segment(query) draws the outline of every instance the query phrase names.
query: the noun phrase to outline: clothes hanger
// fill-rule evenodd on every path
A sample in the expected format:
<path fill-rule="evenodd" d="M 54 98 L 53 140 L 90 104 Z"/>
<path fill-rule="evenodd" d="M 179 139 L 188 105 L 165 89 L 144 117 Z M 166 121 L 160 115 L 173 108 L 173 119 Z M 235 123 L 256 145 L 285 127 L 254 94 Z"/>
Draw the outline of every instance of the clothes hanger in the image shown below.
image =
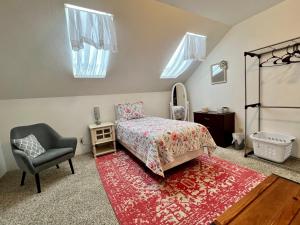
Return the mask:
<path fill-rule="evenodd" d="M 300 58 L 300 54 L 299 45 L 297 42 L 293 47 L 293 56 L 297 58 Z"/>
<path fill-rule="evenodd" d="M 290 58 L 292 57 L 291 54 L 293 54 L 289 52 L 289 50 L 290 46 L 287 46 L 286 51 L 287 51 L 286 54 L 285 54 L 274 61 L 273 64 L 276 65 L 289 64 L 290 62 Z"/>
<path fill-rule="evenodd" d="M 291 54 L 289 51 L 290 46 L 288 46 L 287 49 L 287 53 L 286 54 L 282 56 L 282 62 L 288 64 L 292 63 L 291 62 L 291 58 L 293 57 L 293 51 Z"/>
<path fill-rule="evenodd" d="M 300 57 L 300 50 L 298 48 L 298 44 L 296 44 L 293 46 L 293 50 L 294 50 L 291 59 L 290 57 L 290 63 L 299 63 L 300 61 L 300 60 L 291 60 L 292 59 L 294 58 L 299 59 Z"/>
<path fill-rule="evenodd" d="M 300 58 L 296 56 L 296 54 L 300 54 L 300 52 L 298 48 L 297 44 L 295 44 L 291 47 L 293 47 L 293 52 L 291 53 L 289 53 L 289 47 L 287 48 L 287 52 L 286 56 L 282 58 L 282 62 L 287 63 L 285 64 L 296 63 L 300 62 L 300 61 L 297 61 L 291 60 L 293 57 Z"/>
<path fill-rule="evenodd" d="M 260 64 L 261 67 L 262 65 L 269 62 L 270 60 L 275 59 L 277 59 L 273 61 L 273 63 L 278 60 L 281 59 L 281 58 L 275 55 L 274 54 L 275 49 L 274 49 L 271 54 L 273 55 L 265 61 Z"/>
<path fill-rule="evenodd" d="M 297 43 L 292 46 L 288 46 L 286 50 L 287 50 L 287 53 L 280 58 L 282 59 L 278 59 L 274 61 L 274 65 L 282 65 L 287 64 L 296 63 L 300 62 L 300 61 L 297 61 L 291 60 L 293 57 L 298 58 L 300 58 L 300 50 L 298 49 L 298 45 Z M 294 48 L 293 49 L 293 52 L 289 52 L 290 47 Z M 278 61 L 281 60 L 281 62 Z"/>
<path fill-rule="evenodd" d="M 300 54 L 299 43 L 295 43 L 294 45 L 290 45 L 286 47 L 286 53 L 280 57 L 275 55 L 274 56 L 274 52 L 278 50 L 274 49 L 273 50 L 271 53 L 271 57 L 264 61 L 265 62 L 260 63 L 260 67 L 261 67 L 265 64 L 273 60 L 273 65 L 276 66 L 284 65 L 294 63 L 299 63 L 300 61 L 296 60 L 291 60 L 294 58 L 300 58 Z M 290 48 L 292 48 L 292 52 L 290 52 Z M 266 66 L 263 67 L 269 67 L 272 65 Z"/>

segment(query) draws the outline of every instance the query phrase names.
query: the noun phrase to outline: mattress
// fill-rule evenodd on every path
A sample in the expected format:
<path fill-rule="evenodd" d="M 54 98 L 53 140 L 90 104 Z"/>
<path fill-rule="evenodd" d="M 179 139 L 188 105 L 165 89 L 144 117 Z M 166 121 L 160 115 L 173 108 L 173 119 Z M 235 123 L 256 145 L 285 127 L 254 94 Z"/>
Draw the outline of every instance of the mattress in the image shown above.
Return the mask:
<path fill-rule="evenodd" d="M 145 117 L 143 118 L 117 122 L 116 126 L 117 138 L 120 142 L 125 144 L 126 147 L 130 148 L 131 152 L 144 162 L 148 168 L 158 175 L 164 176 L 163 165 L 173 162 L 176 158 L 183 156 L 188 152 L 197 151 L 207 149 L 209 154 L 217 147 L 214 141 L 206 127 L 200 124 L 184 121 L 180 121 L 160 118 L 158 117 Z"/>

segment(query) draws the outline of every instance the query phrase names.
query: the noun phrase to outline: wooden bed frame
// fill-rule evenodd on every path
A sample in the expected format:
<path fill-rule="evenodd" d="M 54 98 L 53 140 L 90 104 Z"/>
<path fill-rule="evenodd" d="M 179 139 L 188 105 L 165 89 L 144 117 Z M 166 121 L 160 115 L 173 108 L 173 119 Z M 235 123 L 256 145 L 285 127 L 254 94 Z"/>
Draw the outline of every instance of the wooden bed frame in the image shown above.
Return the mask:
<path fill-rule="evenodd" d="M 179 156 L 172 162 L 166 164 L 162 166 L 163 171 L 166 171 L 177 166 L 193 159 L 196 158 L 204 153 L 204 148 L 202 149 L 185 153 L 184 155 Z M 133 149 L 123 142 L 121 140 L 117 139 L 118 142 L 122 145 L 136 157 L 141 161 L 144 163 L 142 159 L 137 155 L 135 153 Z"/>

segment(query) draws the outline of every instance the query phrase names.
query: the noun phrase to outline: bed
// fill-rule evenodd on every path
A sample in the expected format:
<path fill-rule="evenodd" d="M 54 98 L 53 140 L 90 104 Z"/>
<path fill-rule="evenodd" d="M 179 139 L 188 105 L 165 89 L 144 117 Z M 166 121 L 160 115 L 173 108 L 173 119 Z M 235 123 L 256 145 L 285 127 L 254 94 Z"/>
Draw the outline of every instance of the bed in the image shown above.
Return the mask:
<path fill-rule="evenodd" d="M 134 119 L 120 121 L 116 122 L 117 141 L 120 143 L 147 166 L 154 173 L 164 177 L 164 172 L 169 169 L 195 158 L 204 153 L 210 154 L 216 148 L 216 144 L 205 126 L 191 122 L 166 119 L 155 117 L 143 117 Z"/>

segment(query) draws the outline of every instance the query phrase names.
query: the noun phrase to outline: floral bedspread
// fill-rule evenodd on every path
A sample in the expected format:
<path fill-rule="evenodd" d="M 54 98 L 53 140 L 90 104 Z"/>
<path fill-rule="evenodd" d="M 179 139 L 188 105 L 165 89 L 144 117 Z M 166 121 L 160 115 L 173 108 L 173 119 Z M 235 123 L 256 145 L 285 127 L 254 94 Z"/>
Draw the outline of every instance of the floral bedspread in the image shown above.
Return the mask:
<path fill-rule="evenodd" d="M 159 175 L 164 176 L 162 165 L 174 161 L 176 156 L 177 157 L 184 154 L 189 151 L 202 150 L 206 147 L 209 154 L 217 147 L 214 141 L 206 127 L 202 125 L 190 122 L 173 120 L 156 117 L 145 117 L 143 118 L 118 122 L 116 127 L 117 133 L 117 138 L 133 150 L 136 156 L 142 160 L 146 165 L 149 168 L 155 173 Z"/>

